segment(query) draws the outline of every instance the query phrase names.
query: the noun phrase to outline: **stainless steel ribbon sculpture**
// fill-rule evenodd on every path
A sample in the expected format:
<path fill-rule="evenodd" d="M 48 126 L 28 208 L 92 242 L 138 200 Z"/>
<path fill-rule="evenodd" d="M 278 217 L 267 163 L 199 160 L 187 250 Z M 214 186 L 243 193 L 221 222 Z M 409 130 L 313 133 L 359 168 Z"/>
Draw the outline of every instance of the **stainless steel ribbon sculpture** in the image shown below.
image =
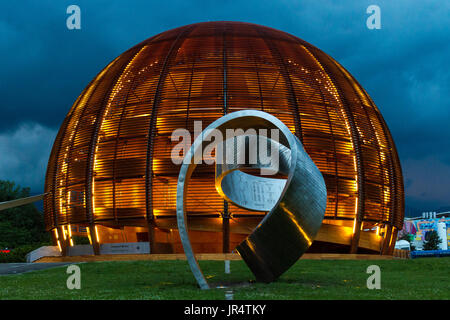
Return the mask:
<path fill-rule="evenodd" d="M 262 163 L 259 159 L 253 163 L 239 163 L 235 161 L 224 163 L 216 163 L 216 189 L 222 197 L 238 206 L 255 211 L 269 211 L 251 234 L 241 243 L 236 248 L 258 281 L 267 282 L 273 281 L 290 268 L 311 245 L 322 223 L 326 207 L 327 196 L 325 183 L 321 173 L 304 149 L 301 143 L 279 119 L 265 112 L 254 110 L 244 110 L 225 115 L 211 124 L 198 136 L 185 156 L 178 178 L 176 206 L 178 227 L 181 240 L 189 265 L 201 289 L 208 289 L 209 286 L 199 266 L 192 249 L 186 223 L 185 202 L 188 183 L 195 168 L 194 157 L 210 142 L 213 130 L 218 130 L 225 136 L 226 130 L 239 128 L 245 131 L 249 129 L 279 129 L 279 142 L 269 138 L 259 136 L 260 142 L 265 142 L 277 151 L 277 168 L 280 174 L 286 175 L 288 179 L 280 179 L 256 176 L 240 171 L 244 169 L 273 169 L 273 164 Z M 231 150 L 235 160 L 242 152 L 246 152 L 254 146 L 249 142 L 252 138 L 247 135 L 241 148 Z M 226 150 L 228 139 L 223 144 Z"/>

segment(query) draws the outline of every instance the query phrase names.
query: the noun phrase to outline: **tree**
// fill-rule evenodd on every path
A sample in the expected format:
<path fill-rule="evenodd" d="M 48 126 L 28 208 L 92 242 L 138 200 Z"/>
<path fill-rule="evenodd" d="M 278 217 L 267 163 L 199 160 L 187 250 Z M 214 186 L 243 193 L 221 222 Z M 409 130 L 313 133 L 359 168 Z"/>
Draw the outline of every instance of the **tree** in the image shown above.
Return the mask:
<path fill-rule="evenodd" d="M 442 241 L 439 236 L 436 230 L 434 230 L 427 232 L 425 235 L 425 239 L 423 247 L 424 250 L 437 250 L 439 249 L 439 245 Z"/>
<path fill-rule="evenodd" d="M 407 233 L 403 233 L 402 235 L 398 237 L 398 240 L 405 240 L 409 242 L 410 244 L 410 251 L 415 251 L 416 249 L 413 243 L 413 241 L 414 235 Z"/>
<path fill-rule="evenodd" d="M 36 208 L 34 204 L 29 204 L 22 206 L 1 211 L 0 212 L 0 248 L 6 248 L 13 249 L 20 246 L 48 242 L 50 242 L 50 236 L 45 230 L 44 219 L 43 214 Z M 0 202 L 8 201 L 30 196 L 30 192 L 29 188 L 23 188 L 13 182 L 0 180 Z"/>

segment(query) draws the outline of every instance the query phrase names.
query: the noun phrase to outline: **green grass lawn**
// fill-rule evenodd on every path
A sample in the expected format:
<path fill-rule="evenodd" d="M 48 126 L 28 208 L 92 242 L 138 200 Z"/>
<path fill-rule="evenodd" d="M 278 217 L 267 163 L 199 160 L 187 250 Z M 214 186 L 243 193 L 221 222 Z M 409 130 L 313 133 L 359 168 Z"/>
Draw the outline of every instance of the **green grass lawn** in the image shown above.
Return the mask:
<path fill-rule="evenodd" d="M 234 300 L 269 299 L 443 299 L 450 299 L 449 271 L 450 267 L 450 258 L 423 258 L 411 260 L 300 260 L 276 282 L 270 284 L 254 283 L 253 276 L 243 261 L 231 261 L 231 274 L 224 274 L 224 261 L 200 261 L 201 267 L 210 284 L 225 282 L 238 283 L 252 281 L 248 287 L 233 287 Z M 67 266 L 15 275 L 0 276 L 0 300 L 7 299 L 225 299 L 225 289 L 199 290 L 186 261 L 122 261 L 120 262 L 99 262 L 79 264 L 81 271 L 81 290 L 69 290 L 66 286 L 67 276 L 66 272 Z M 381 290 L 367 290 L 366 281 L 369 276 L 366 272 L 368 265 L 378 265 L 381 270 Z"/>

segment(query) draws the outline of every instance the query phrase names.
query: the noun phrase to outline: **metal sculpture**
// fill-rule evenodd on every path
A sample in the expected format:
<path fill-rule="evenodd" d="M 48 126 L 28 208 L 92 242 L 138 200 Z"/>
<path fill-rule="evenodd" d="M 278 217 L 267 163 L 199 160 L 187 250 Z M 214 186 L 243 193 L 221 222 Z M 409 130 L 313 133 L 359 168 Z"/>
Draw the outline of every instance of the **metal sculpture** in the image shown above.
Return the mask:
<path fill-rule="evenodd" d="M 178 229 L 185 253 L 191 269 L 201 289 L 208 289 L 209 285 L 203 275 L 193 252 L 186 223 L 185 202 L 189 180 L 197 164 L 193 162 L 194 156 L 210 141 L 212 130 L 218 130 L 223 133 L 228 129 L 240 128 L 245 131 L 249 129 L 278 129 L 280 133 L 280 143 L 267 138 L 268 143 L 278 145 L 279 172 L 287 175 L 287 180 L 257 177 L 238 170 L 265 167 L 259 162 L 252 164 L 226 163 L 216 164 L 216 188 L 223 197 L 237 205 L 253 210 L 270 210 L 253 232 L 236 248 L 258 281 L 270 282 L 276 279 L 298 260 L 311 244 L 321 225 L 325 213 L 327 196 L 325 182 L 320 172 L 306 152 L 301 143 L 279 119 L 265 112 L 254 110 L 243 110 L 226 115 L 211 124 L 198 136 L 185 156 L 185 160 L 181 167 L 178 179 L 176 204 Z M 247 201 L 234 192 L 232 187 L 242 179 L 248 179 L 255 185 L 272 187 L 279 197 L 273 202 L 273 198 L 266 201 L 257 202 Z M 264 193 L 258 193 L 262 199 Z M 235 155 L 242 150 L 235 150 Z M 244 144 L 247 150 L 249 144 Z"/>

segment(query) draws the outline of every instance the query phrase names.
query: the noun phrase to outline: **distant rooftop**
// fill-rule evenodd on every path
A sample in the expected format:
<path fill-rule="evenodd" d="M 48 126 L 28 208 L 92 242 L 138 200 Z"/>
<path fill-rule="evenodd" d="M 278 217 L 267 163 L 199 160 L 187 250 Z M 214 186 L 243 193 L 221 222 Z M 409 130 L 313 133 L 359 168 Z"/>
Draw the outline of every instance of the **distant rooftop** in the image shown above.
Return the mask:
<path fill-rule="evenodd" d="M 444 212 L 437 213 L 435 212 L 423 212 L 422 215 L 414 217 L 405 218 L 404 220 L 414 220 L 425 219 L 440 218 L 450 216 L 450 211 L 446 211 Z"/>

